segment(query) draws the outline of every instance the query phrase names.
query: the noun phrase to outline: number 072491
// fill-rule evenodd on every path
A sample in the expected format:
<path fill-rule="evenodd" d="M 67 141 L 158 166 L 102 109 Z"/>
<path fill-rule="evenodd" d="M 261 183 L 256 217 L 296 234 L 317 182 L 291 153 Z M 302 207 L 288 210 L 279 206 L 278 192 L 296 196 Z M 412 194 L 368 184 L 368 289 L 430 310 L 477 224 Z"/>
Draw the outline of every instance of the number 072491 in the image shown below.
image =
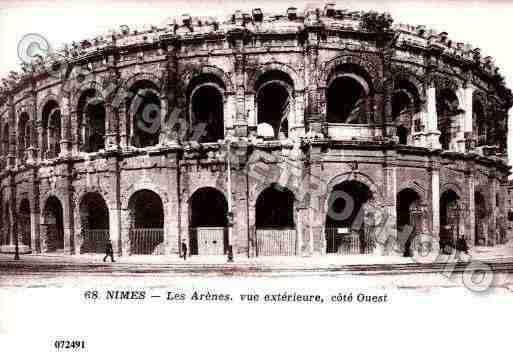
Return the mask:
<path fill-rule="evenodd" d="M 85 341 L 83 340 L 55 340 L 54 345 L 55 349 L 62 350 L 67 350 L 65 349 L 72 350 L 85 349 Z"/>

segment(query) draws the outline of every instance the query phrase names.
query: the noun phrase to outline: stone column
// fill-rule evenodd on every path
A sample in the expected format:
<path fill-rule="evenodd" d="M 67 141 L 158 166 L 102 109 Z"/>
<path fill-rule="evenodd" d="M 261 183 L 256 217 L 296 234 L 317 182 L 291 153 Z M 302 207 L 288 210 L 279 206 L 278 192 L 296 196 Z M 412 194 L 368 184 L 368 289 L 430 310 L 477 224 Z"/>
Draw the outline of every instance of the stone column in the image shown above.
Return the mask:
<path fill-rule="evenodd" d="M 171 255 L 176 255 L 180 253 L 180 244 L 179 227 L 180 221 L 179 192 L 178 194 L 179 188 L 178 152 L 172 152 L 167 154 L 167 161 L 168 163 L 167 167 L 169 175 L 168 188 L 168 196 L 169 200 L 167 204 L 167 217 L 166 221 L 167 229 L 165 240 L 166 246 L 165 253 Z"/>
<path fill-rule="evenodd" d="M 439 163 L 432 163 L 430 170 L 431 174 L 431 197 L 432 219 L 432 228 L 431 232 L 433 239 L 432 247 L 437 249 L 433 252 L 438 254 L 439 248 L 440 224 L 440 190 Z"/>
<path fill-rule="evenodd" d="M 305 95 L 306 111 L 306 121 L 308 125 L 308 132 L 321 134 L 323 132 L 322 125 L 325 120 L 323 118 L 319 100 L 322 92 L 323 94 L 326 90 L 326 83 L 320 83 L 320 77 L 318 66 L 318 49 L 319 33 L 317 27 L 320 25 L 316 16 L 312 11 L 308 15 L 309 21 L 312 28 L 307 28 L 304 61 L 305 61 L 305 81 L 306 91 Z"/>
<path fill-rule="evenodd" d="M 244 73 L 245 65 L 245 56 L 243 52 L 243 44 L 242 39 L 236 41 L 238 49 L 238 53 L 235 54 L 235 75 L 234 80 L 236 105 L 235 112 L 234 135 L 238 137 L 246 137 L 248 134 L 248 125 L 246 116 L 245 101 L 245 83 L 244 79 L 245 77 Z"/>
<path fill-rule="evenodd" d="M 470 150 L 470 142 L 473 136 L 473 98 L 474 86 L 471 84 L 466 84 L 463 90 L 464 104 L 463 110 L 465 111 L 463 115 L 464 120 L 463 121 L 463 135 L 465 142 L 464 151 Z"/>
<path fill-rule="evenodd" d="M 118 108 L 117 107 L 117 112 L 119 127 L 120 145 L 122 148 L 126 148 L 128 146 L 129 142 L 127 130 L 128 123 L 128 116 L 129 116 L 125 102 L 126 101 L 122 101 L 122 102 Z"/>
<path fill-rule="evenodd" d="M 473 247 L 475 243 L 476 210 L 475 205 L 475 187 L 474 170 L 473 166 L 469 166 L 465 174 L 466 181 L 469 195 L 468 216 L 465 221 L 466 230 L 465 235 L 469 247 Z"/>
<path fill-rule="evenodd" d="M 436 88 L 431 83 L 426 90 L 426 143 L 430 148 L 435 149 L 440 149 L 441 145 L 439 139 L 441 133 L 438 128 L 438 121 L 436 107 Z"/>
<path fill-rule="evenodd" d="M 59 156 L 63 156 L 64 157 L 69 156 L 71 147 L 71 120 L 70 107 L 69 103 L 70 101 L 69 96 L 70 96 L 68 92 L 64 92 L 61 98 L 61 131 L 60 152 Z"/>
<path fill-rule="evenodd" d="M 113 150 L 118 148 L 118 141 L 119 127 L 117 121 L 118 117 L 116 113 L 116 109 L 115 109 L 110 101 L 105 102 L 105 123 L 106 127 L 105 140 L 105 149 L 109 150 Z"/>

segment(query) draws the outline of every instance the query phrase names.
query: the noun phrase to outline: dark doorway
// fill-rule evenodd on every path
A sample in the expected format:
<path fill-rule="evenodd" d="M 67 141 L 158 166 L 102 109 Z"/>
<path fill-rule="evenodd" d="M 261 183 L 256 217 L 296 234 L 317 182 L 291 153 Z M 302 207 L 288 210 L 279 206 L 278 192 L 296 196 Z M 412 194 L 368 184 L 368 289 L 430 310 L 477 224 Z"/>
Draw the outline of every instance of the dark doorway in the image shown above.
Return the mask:
<path fill-rule="evenodd" d="M 193 255 L 217 255 L 226 254 L 228 247 L 227 227 L 228 223 L 228 205 L 223 193 L 214 188 L 206 187 L 197 190 L 191 197 L 189 201 L 190 253 Z"/>
<path fill-rule="evenodd" d="M 164 238 L 164 213 L 163 204 L 160 198 L 155 192 L 148 190 L 140 190 L 132 195 L 129 201 L 130 219 L 130 228 L 129 232 L 130 244 L 130 254 L 164 254 L 163 244 Z"/>
<path fill-rule="evenodd" d="M 372 193 L 366 185 L 360 182 L 351 180 L 343 182 L 334 187 L 328 199 L 328 211 L 325 223 L 326 249 L 326 253 L 351 254 L 356 254 L 371 253 L 374 248 L 374 243 L 366 231 L 366 225 L 371 225 L 366 220 L 363 205 L 372 199 Z"/>

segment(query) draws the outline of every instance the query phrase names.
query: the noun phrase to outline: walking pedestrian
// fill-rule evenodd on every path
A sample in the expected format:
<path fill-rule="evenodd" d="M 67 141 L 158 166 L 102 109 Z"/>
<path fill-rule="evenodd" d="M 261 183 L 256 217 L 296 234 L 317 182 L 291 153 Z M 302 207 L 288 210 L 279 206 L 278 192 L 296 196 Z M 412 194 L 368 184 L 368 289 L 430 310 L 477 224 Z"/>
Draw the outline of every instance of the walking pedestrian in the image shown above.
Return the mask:
<path fill-rule="evenodd" d="M 104 263 L 109 256 L 111 258 L 111 262 L 115 262 L 114 258 L 113 257 L 113 249 L 111 240 L 107 240 L 106 245 L 106 254 L 103 259 Z"/>
<path fill-rule="evenodd" d="M 185 242 L 182 242 L 181 246 L 182 256 L 183 254 L 183 259 L 186 260 L 187 256 L 187 246 Z"/>

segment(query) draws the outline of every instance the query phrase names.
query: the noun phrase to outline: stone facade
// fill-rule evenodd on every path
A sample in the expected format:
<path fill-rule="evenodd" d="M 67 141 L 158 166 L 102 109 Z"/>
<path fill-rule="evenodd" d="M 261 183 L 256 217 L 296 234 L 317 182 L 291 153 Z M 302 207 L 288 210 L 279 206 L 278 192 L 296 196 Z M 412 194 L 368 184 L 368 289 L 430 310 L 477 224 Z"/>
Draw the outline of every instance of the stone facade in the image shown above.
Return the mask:
<path fill-rule="evenodd" d="M 324 9 L 288 9 L 285 15 L 268 16 L 255 8 L 251 14 L 236 12 L 226 22 L 192 18 L 186 15 L 165 27 L 137 31 L 122 27 L 119 32 L 71 44 L 44 61 L 25 64 L 23 74 L 12 73 L 0 89 L 1 227 L 3 249 L 12 246 L 18 238 L 21 249 L 42 252 L 62 251 L 71 254 L 101 251 L 96 245 L 109 237 L 117 254 L 178 254 L 183 242 L 193 254 L 224 254 L 231 245 L 236 256 L 277 255 L 322 255 L 328 253 L 377 253 L 390 256 L 404 226 L 413 226 L 418 234 L 429 235 L 435 248 L 443 236 L 465 235 L 469 245 L 494 245 L 506 241 L 509 169 L 506 156 L 507 112 L 513 100 L 491 57 L 482 56 L 479 49 L 450 40 L 447 35 L 419 26 L 393 25 L 390 15 L 339 10 L 328 4 Z M 335 192 L 349 193 L 364 217 L 359 225 L 330 217 L 329 210 L 336 201 Z M 369 224 L 369 214 L 382 216 L 386 233 Z M 362 245 L 371 238 L 372 246 Z"/>

